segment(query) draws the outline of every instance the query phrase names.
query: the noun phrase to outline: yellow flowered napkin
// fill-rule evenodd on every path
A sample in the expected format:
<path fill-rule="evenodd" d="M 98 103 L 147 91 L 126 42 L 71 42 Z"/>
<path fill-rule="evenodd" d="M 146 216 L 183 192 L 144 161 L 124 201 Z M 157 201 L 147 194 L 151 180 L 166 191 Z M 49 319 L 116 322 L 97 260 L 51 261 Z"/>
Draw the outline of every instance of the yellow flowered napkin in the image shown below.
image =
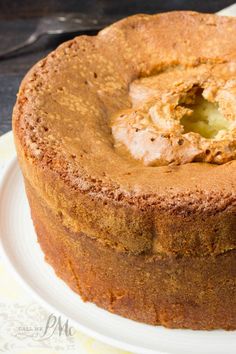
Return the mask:
<path fill-rule="evenodd" d="M 68 319 L 68 327 L 64 326 L 64 330 L 60 332 L 57 324 L 61 323 L 63 327 L 66 323 L 67 319 L 51 314 L 29 295 L 14 279 L 3 262 L 0 257 L 0 352 L 12 354 L 81 354 L 128 354 L 126 352 L 113 348 L 89 337 L 75 330 L 74 328 L 70 331 L 71 326 Z M 0 175 L 4 166 L 15 154 L 15 150 L 12 131 L 0 137 Z M 55 326 L 50 328 L 53 322 Z"/>

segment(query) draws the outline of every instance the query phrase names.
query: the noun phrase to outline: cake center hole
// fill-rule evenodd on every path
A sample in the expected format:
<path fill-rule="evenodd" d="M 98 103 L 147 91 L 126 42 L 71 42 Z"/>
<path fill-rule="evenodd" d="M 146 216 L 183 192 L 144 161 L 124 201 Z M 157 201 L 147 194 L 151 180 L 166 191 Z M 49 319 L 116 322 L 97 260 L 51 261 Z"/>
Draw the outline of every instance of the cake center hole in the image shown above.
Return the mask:
<path fill-rule="evenodd" d="M 210 139 L 214 138 L 220 130 L 229 130 L 229 122 L 220 112 L 217 104 L 207 101 L 202 95 L 199 91 L 196 95 L 192 95 L 191 98 L 192 102 L 188 104 L 184 102 L 183 105 L 188 108 L 189 108 L 193 111 L 190 115 L 186 115 L 182 118 L 180 122 L 184 128 L 184 133 L 194 132 L 200 134 L 202 137 Z"/>

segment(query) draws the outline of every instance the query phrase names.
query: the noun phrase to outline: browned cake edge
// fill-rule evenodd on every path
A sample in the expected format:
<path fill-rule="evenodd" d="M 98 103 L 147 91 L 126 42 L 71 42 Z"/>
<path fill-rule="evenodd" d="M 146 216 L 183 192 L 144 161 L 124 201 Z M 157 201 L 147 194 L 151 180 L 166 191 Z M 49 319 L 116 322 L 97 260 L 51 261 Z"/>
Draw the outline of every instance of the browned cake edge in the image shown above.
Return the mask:
<path fill-rule="evenodd" d="M 40 245 L 46 256 L 46 260 L 52 265 L 57 274 L 61 278 L 86 301 L 90 301 L 109 311 L 131 319 L 155 325 L 161 325 L 172 328 L 211 329 L 222 328 L 228 330 L 236 329 L 236 288 L 235 284 L 236 274 L 236 254 L 235 250 L 217 256 L 209 255 L 203 257 L 156 255 L 133 255 L 126 252 L 119 252 L 82 233 L 74 234 L 61 225 L 59 218 L 55 216 L 35 193 L 34 189 L 26 181 L 26 189 L 31 208 L 32 216 Z"/>

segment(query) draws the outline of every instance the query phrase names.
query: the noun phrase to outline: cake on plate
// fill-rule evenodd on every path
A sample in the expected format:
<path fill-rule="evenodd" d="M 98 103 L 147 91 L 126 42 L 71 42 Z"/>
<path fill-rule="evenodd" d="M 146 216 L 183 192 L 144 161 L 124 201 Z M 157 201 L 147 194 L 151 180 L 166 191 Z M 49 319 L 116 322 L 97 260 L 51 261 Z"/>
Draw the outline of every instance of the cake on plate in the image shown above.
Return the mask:
<path fill-rule="evenodd" d="M 122 20 L 102 30 L 95 36 L 79 36 L 61 45 L 32 68 L 22 82 L 13 114 L 13 127 L 19 162 L 23 174 L 32 217 L 40 246 L 57 275 L 85 300 L 121 316 L 145 323 L 173 328 L 210 329 L 236 329 L 236 38 L 236 19 L 192 12 L 171 12 L 157 15 L 135 15 Z"/>

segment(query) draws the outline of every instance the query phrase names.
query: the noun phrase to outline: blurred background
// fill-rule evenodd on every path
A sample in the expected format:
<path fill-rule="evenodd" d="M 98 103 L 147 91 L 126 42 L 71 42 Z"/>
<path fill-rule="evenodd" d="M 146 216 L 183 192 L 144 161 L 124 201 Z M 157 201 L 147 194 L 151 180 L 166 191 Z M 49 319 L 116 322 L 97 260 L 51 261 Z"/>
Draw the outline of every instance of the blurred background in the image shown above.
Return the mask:
<path fill-rule="evenodd" d="M 98 23 L 111 22 L 115 20 L 132 14 L 141 13 L 156 13 L 174 10 L 189 10 L 212 13 L 216 12 L 234 3 L 236 1 L 224 0 L 164 0 L 160 1 L 156 0 L 119 0 L 117 1 L 109 0 L 22 0 L 0 0 L 0 57 L 2 52 L 28 38 L 35 29 L 40 18 L 46 16 L 62 15 L 74 12 L 86 15 L 82 18 L 94 19 L 98 19 Z M 25 74 L 32 65 L 64 41 L 71 38 L 80 33 L 77 31 L 69 34 L 65 34 L 45 36 L 41 37 L 35 44 L 18 53 L 4 59 L 0 59 L 0 136 L 11 129 L 11 115 L 17 92 L 20 82 Z M 95 34 L 97 30 L 91 30 L 84 33 Z"/>

